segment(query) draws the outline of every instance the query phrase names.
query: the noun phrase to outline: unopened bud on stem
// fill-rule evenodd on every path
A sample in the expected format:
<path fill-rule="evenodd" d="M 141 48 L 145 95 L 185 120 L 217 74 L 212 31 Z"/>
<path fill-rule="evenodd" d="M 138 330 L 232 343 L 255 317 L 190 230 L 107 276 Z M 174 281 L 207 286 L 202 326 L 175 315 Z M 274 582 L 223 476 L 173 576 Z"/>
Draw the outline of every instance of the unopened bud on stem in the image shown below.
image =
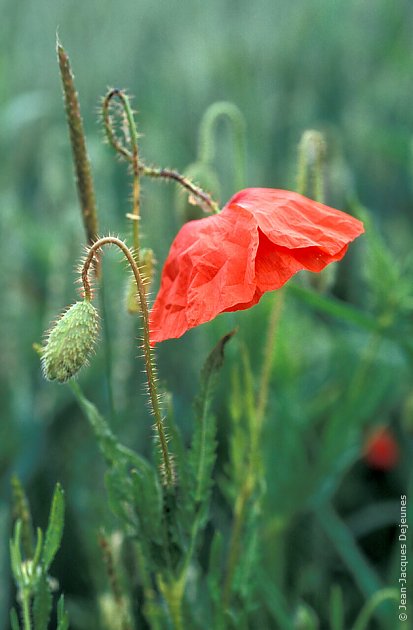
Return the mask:
<path fill-rule="evenodd" d="M 97 311 L 88 299 L 75 303 L 65 312 L 50 331 L 47 340 L 42 356 L 42 364 L 44 375 L 48 380 L 56 380 L 62 383 L 70 379 L 87 363 L 95 344 L 99 328 Z"/>

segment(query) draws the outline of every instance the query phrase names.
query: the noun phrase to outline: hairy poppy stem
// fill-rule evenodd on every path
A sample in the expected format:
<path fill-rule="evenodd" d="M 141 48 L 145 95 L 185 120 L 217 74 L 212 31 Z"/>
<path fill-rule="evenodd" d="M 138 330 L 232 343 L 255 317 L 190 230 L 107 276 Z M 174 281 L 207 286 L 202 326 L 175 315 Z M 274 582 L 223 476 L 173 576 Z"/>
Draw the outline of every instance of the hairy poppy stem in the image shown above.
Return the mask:
<path fill-rule="evenodd" d="M 149 167 L 140 162 L 140 168 L 142 173 L 147 176 L 155 178 L 168 179 L 174 180 L 191 193 L 196 200 L 199 206 L 205 211 L 217 214 L 220 210 L 218 204 L 213 200 L 209 194 L 199 187 L 195 185 L 192 181 L 177 171 L 169 169 Z"/>
<path fill-rule="evenodd" d="M 182 174 L 175 170 L 164 168 L 149 167 L 139 159 L 137 144 L 137 133 L 132 111 L 130 107 L 129 99 L 123 91 L 118 89 L 112 89 L 106 95 L 103 100 L 102 109 L 102 115 L 105 131 L 108 141 L 114 149 L 122 158 L 131 163 L 134 175 L 134 187 L 133 191 L 134 203 L 134 209 L 136 198 L 139 198 L 139 174 L 158 179 L 165 179 L 175 181 L 188 191 L 202 208 L 208 212 L 215 213 L 219 213 L 219 206 L 211 197 L 211 196 Z M 125 114 L 130 136 L 131 151 L 123 142 L 122 144 L 115 131 L 110 109 L 111 102 L 114 98 L 118 98 L 121 102 Z M 136 216 L 139 217 L 139 210 Z M 138 183 L 136 191 L 136 182 Z"/>
<path fill-rule="evenodd" d="M 81 278 L 84 290 L 85 300 L 91 300 L 91 287 L 88 275 L 91 264 L 97 251 L 107 244 L 112 244 L 117 246 L 121 250 L 128 262 L 134 275 L 138 291 L 143 323 L 143 348 L 150 400 L 155 420 L 155 424 L 159 439 L 163 463 L 163 472 L 165 485 L 170 486 L 174 486 L 174 474 L 172 461 L 169 452 L 160 407 L 156 381 L 156 370 L 150 345 L 149 332 L 149 313 L 144 284 L 137 264 L 133 255 L 124 242 L 115 237 L 108 236 L 102 238 L 97 241 L 90 247 L 82 268 Z"/>
<path fill-rule="evenodd" d="M 133 175 L 132 202 L 132 213 L 126 216 L 132 220 L 133 242 L 133 246 L 137 256 L 139 258 L 140 241 L 139 236 L 140 206 L 140 175 L 139 160 L 138 135 L 133 113 L 128 96 L 124 91 L 114 88 L 108 92 L 103 101 L 102 111 L 104 124 L 107 137 L 110 143 L 117 152 L 131 163 Z M 123 109 L 125 117 L 131 150 L 122 145 L 116 136 L 110 114 L 110 103 L 115 98 L 119 99 Z"/>

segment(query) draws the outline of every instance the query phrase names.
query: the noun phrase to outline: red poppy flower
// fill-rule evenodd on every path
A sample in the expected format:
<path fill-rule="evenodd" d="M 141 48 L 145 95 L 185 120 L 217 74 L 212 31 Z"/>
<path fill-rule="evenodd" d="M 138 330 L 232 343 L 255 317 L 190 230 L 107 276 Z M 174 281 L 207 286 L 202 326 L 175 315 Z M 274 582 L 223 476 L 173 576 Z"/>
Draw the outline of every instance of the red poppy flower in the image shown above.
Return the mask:
<path fill-rule="evenodd" d="M 280 288 L 297 272 L 304 269 L 318 273 L 328 264 L 343 257 L 350 242 L 364 231 L 362 223 L 349 215 L 311 200 L 295 192 L 261 188 L 251 188 L 238 192 L 225 206 L 219 214 L 188 222 L 181 228 L 172 245 L 162 273 L 160 289 L 151 312 L 150 323 L 152 345 L 163 340 L 180 337 L 189 329 L 211 320 L 220 313 L 245 309 L 257 303 L 265 292 Z"/>
<path fill-rule="evenodd" d="M 399 460 L 399 449 L 398 444 L 392 432 L 386 426 L 379 426 L 371 432 L 366 441 L 364 448 L 364 459 L 369 466 L 376 469 L 385 471 L 393 469 Z"/>

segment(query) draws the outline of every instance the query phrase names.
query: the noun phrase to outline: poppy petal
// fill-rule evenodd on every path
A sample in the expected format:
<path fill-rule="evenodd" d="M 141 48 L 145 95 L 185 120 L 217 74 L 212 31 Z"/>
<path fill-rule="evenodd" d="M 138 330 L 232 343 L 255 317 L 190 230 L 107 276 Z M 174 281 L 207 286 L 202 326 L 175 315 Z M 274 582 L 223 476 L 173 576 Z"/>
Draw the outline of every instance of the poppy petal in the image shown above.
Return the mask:
<path fill-rule="evenodd" d="M 185 224 L 178 234 L 172 246 L 162 274 L 161 286 L 150 315 L 151 343 L 155 343 L 164 339 L 179 337 L 188 329 L 211 320 L 218 314 L 240 302 L 250 302 L 255 292 L 255 257 L 258 246 L 258 232 L 255 219 L 250 213 L 242 209 L 226 208 L 219 214 Z"/>
<path fill-rule="evenodd" d="M 188 329 L 209 321 L 222 312 L 246 309 L 257 303 L 265 292 L 280 288 L 299 270 L 321 271 L 326 265 L 343 257 L 350 242 L 364 231 L 362 223 L 351 216 L 290 191 L 256 188 L 239 191 L 218 214 L 185 224 L 174 240 L 162 273 L 161 285 L 150 315 L 150 332 L 152 345 L 163 340 L 182 336 Z"/>
<path fill-rule="evenodd" d="M 307 198 L 295 192 L 275 189 L 255 188 L 249 188 L 238 193 L 230 200 L 228 205 L 236 205 L 250 211 L 256 218 L 259 226 L 262 231 L 274 244 L 291 249 L 315 247 L 333 255 L 338 253 L 342 248 L 364 231 L 362 223 L 350 215 Z"/>

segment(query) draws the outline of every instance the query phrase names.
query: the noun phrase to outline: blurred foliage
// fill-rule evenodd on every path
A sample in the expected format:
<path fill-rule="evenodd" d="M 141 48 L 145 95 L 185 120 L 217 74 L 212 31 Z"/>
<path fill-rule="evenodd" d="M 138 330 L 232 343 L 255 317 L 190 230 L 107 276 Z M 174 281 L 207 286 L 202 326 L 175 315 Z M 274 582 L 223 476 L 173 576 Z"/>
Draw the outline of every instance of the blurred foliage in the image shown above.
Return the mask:
<path fill-rule="evenodd" d="M 298 142 L 305 128 L 323 131 L 326 144 L 324 189 L 327 203 L 356 214 L 368 228 L 325 286 L 313 288 L 306 277 L 298 277 L 287 289 L 272 359 L 270 391 L 262 442 L 265 477 L 251 500 L 242 540 L 243 556 L 234 574 L 233 627 L 286 628 L 395 628 L 394 590 L 400 572 L 398 533 L 401 493 L 410 497 L 410 523 L 413 516 L 412 305 L 412 108 L 413 8 L 410 1 L 361 3 L 357 0 L 287 0 L 164 2 L 38 0 L 34 3 L 0 0 L 0 151 L 3 158 L 0 173 L 0 342 L 1 346 L 0 503 L 0 621 L 5 628 L 15 593 L 8 555 L 2 550 L 13 531 L 10 478 L 17 471 L 30 499 L 33 521 L 47 531 L 49 505 L 57 481 L 65 490 L 65 527 L 60 550 L 53 561 L 53 574 L 66 598 L 56 608 L 63 629 L 68 611 L 73 629 L 101 629 L 119 610 L 103 569 L 109 563 L 97 540 L 101 526 L 112 533 L 129 593 L 137 628 L 147 628 L 142 605 L 145 590 L 144 571 L 138 571 L 140 552 L 116 534 L 119 522 L 106 507 L 105 464 L 70 388 L 44 382 L 33 347 L 58 311 L 77 298 L 72 283 L 85 240 L 75 186 L 55 52 L 56 28 L 71 57 L 83 114 L 96 191 L 101 233 L 118 232 L 127 237 L 130 183 L 125 171 L 105 145 L 95 112 L 108 84 L 126 87 L 135 97 L 141 151 L 148 162 L 187 170 L 225 202 L 238 185 L 294 188 Z M 204 537 L 196 541 L 199 559 L 188 568 L 187 614 L 197 600 L 194 628 L 208 622 L 219 604 L 234 505 L 248 454 L 251 403 L 258 389 L 266 330 L 275 297 L 267 294 L 253 310 L 227 315 L 158 348 L 161 383 L 171 393 L 170 405 L 185 448 L 193 437 L 192 405 L 202 364 L 216 341 L 237 324 L 237 338 L 228 346 L 216 393 L 217 457 L 211 512 L 199 511 Z M 145 404 L 137 350 L 138 321 L 119 306 L 130 288 L 127 275 L 110 252 L 103 261 L 105 320 L 112 344 L 101 344 L 90 368 L 78 377 L 82 389 L 107 419 L 121 442 L 137 450 L 140 463 L 151 457 L 151 420 Z M 143 245 L 151 247 L 160 265 L 182 218 L 182 202 L 173 187 L 144 180 L 142 202 Z M 200 169 L 199 126 L 205 111 L 216 101 L 234 104 L 246 119 L 246 181 L 233 129 L 225 116 L 215 122 L 213 160 Z M 401 448 L 399 464 L 390 472 L 371 471 L 362 458 L 365 432 L 374 425 L 391 425 Z M 110 356 L 115 413 L 111 413 L 105 363 Z M 132 474 L 126 491 L 132 503 L 142 480 Z M 119 489 L 117 469 L 106 478 L 112 498 Z M 14 549 L 24 542 L 14 527 Z M 142 476 L 153 474 L 142 464 Z M 246 347 L 250 361 L 241 360 Z"/>

